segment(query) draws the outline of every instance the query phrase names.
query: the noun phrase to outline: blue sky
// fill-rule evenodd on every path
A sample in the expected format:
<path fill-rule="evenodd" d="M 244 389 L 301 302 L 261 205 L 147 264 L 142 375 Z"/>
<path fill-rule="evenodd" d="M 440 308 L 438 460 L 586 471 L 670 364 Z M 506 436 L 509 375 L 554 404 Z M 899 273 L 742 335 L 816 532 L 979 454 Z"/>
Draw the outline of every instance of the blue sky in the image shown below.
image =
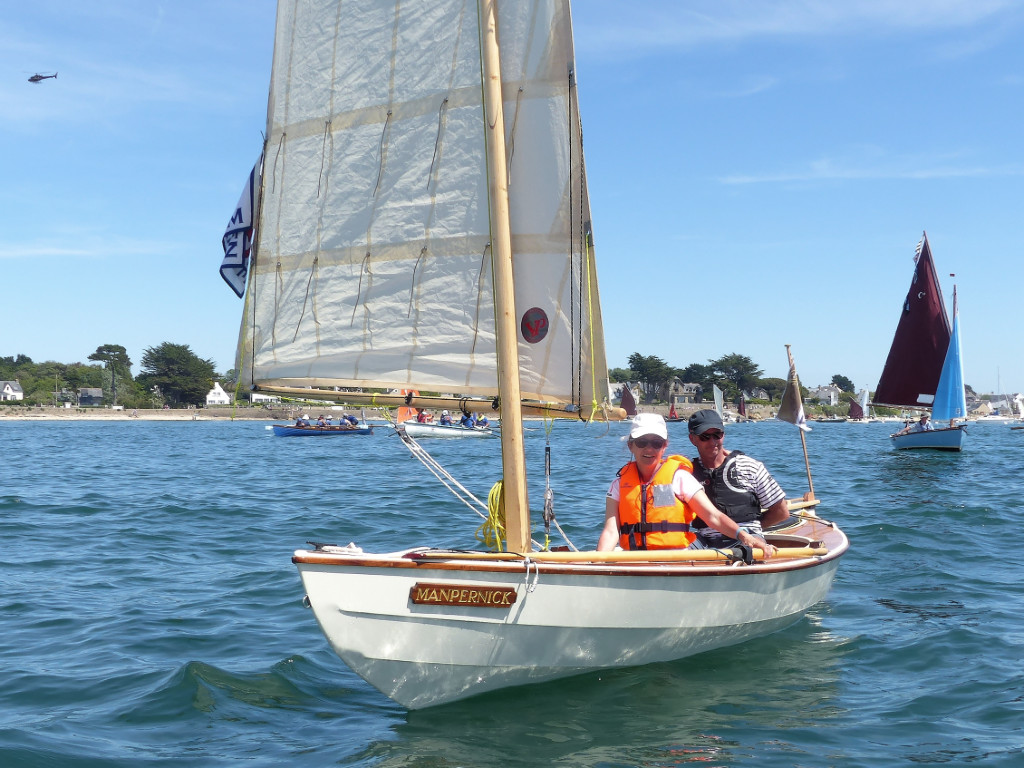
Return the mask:
<path fill-rule="evenodd" d="M 1021 306 L 1024 187 L 1024 51 L 1024 4 L 1007 0 L 630 0 L 579 0 L 573 6 L 584 133 L 610 366 L 623 368 L 632 352 L 658 356 L 678 368 L 733 352 L 748 355 L 770 376 L 786 376 L 785 344 L 791 344 L 804 385 L 827 383 L 837 372 L 874 389 L 908 287 L 918 238 L 927 229 L 940 274 L 957 273 L 967 383 L 984 392 L 1024 390 Z M 189 345 L 223 372 L 232 367 L 241 303 L 219 278 L 220 237 L 262 143 L 276 4 L 267 0 L 180 0 L 172 2 L 36 0 L 0 8 L 0 137 L 5 149 L 0 186 L 0 355 L 27 354 L 35 360 L 84 361 L 100 344 L 123 344 L 137 368 L 144 349 L 167 341 Z M 59 78 L 31 85 L 30 74 L 56 72 Z"/>

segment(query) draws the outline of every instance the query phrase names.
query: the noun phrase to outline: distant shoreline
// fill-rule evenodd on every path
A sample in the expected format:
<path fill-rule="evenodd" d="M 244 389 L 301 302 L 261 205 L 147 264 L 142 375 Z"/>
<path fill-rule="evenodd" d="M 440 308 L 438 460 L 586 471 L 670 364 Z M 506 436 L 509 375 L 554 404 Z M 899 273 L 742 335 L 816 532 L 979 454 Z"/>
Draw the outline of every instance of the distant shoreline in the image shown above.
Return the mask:
<path fill-rule="evenodd" d="M 228 406 L 191 409 L 132 409 L 116 410 L 109 408 L 57 408 L 50 406 L 0 406 L 0 420 L 35 421 L 227 421 L 239 420 L 293 422 L 301 414 L 310 414 L 314 419 L 322 412 L 336 417 L 340 411 L 361 415 L 361 408 L 344 409 L 328 406 L 319 408 L 306 404 L 288 407 L 256 408 L 247 406 L 235 408 Z M 757 420 L 773 418 L 775 410 L 762 406 L 750 407 L 750 415 Z M 680 404 L 677 408 L 678 416 L 685 418 L 698 409 L 712 407 L 708 404 Z M 639 406 L 638 411 L 668 415 L 669 406 L 664 404 Z M 385 418 L 368 408 L 366 414 L 372 420 Z"/>
<path fill-rule="evenodd" d="M 278 421 L 295 421 L 295 413 L 304 410 L 300 408 L 290 409 L 235 408 L 227 407 L 192 409 L 136 409 L 114 410 L 110 408 L 77 408 L 69 409 L 49 407 L 0 407 L 0 420 L 37 421 L 220 421 L 243 420 Z M 305 408 L 306 413 L 313 409 Z"/>

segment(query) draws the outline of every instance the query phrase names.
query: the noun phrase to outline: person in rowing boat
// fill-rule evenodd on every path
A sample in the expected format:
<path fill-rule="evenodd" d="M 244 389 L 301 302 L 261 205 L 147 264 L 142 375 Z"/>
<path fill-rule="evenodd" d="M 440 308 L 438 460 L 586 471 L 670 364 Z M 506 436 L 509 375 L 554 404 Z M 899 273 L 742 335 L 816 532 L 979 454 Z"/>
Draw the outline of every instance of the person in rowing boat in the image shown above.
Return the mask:
<path fill-rule="evenodd" d="M 317 426 L 324 427 L 328 426 L 328 422 L 323 414 L 320 414 L 317 420 Z"/>
<path fill-rule="evenodd" d="M 309 420 L 309 415 L 304 415 L 297 418 L 295 425 L 297 427 L 306 427 L 310 426 Z"/>
<path fill-rule="evenodd" d="M 761 462 L 738 451 L 729 451 L 724 448 L 724 424 L 718 413 L 711 409 L 703 409 L 692 414 L 688 421 L 689 440 L 697 448 L 698 456 L 693 459 L 693 477 L 702 485 L 712 504 L 748 533 L 760 537 L 764 529 L 788 519 L 790 515 L 785 493 Z M 698 520 L 695 524 L 698 539 L 710 548 L 729 547 L 735 537 L 717 526 Z"/>
<path fill-rule="evenodd" d="M 606 501 L 606 518 L 597 547 L 598 551 L 608 551 L 618 546 L 624 549 L 666 549 L 703 548 L 690 524 L 696 519 L 725 532 L 744 546 L 763 549 L 766 559 L 775 554 L 775 548 L 762 539 L 740 529 L 738 525 L 711 504 L 703 488 L 693 477 L 689 460 L 680 456 L 663 457 L 669 440 L 663 416 L 651 413 L 640 413 L 633 419 L 628 440 L 632 460 L 618 472 L 608 491 Z"/>
<path fill-rule="evenodd" d="M 930 421 L 929 413 L 923 413 L 918 421 L 907 426 L 895 434 L 901 435 L 916 432 L 933 431 L 934 429 L 933 425 Z"/>
<path fill-rule="evenodd" d="M 452 425 L 452 419 L 449 410 L 442 410 L 441 415 L 438 424 L 448 426 Z"/>

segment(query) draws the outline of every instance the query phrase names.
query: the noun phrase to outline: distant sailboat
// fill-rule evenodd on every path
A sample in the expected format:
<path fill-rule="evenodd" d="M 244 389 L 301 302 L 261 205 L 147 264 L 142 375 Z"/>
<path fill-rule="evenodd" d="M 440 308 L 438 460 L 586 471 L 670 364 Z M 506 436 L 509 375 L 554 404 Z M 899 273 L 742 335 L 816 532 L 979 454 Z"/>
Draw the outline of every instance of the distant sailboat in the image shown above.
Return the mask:
<path fill-rule="evenodd" d="M 864 420 L 864 408 L 855 400 L 849 401 L 848 420 L 859 421 Z"/>
<path fill-rule="evenodd" d="M 637 405 L 635 397 L 633 396 L 631 388 L 626 381 L 622 386 L 620 402 L 620 406 L 624 411 L 627 416 L 635 416 L 637 412 Z"/>
<path fill-rule="evenodd" d="M 731 420 L 726 414 L 724 407 L 724 392 L 717 385 L 713 384 L 713 392 L 714 408 L 723 422 L 727 422 Z"/>
<path fill-rule="evenodd" d="M 868 400 L 868 391 L 866 389 L 860 391 L 859 400 L 851 400 L 847 417 L 848 422 L 855 423 L 869 423 L 875 420 L 868 416 L 869 409 Z"/>
<path fill-rule="evenodd" d="M 926 233 L 919 242 L 915 258 L 915 268 L 890 350 L 874 398 L 875 404 L 930 411 L 933 423 L 948 422 L 949 426 L 923 431 L 900 432 L 891 436 L 895 447 L 902 449 L 928 448 L 955 451 L 962 450 L 965 432 L 964 425 L 955 422 L 966 418 L 966 399 L 963 381 L 958 312 L 954 288 L 954 320 L 951 328 Z"/>

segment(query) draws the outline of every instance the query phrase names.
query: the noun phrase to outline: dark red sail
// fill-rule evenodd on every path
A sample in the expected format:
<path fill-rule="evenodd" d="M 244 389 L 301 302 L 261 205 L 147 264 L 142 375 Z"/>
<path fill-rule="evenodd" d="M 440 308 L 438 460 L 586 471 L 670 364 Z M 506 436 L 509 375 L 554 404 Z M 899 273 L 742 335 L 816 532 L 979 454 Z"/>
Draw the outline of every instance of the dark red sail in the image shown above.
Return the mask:
<path fill-rule="evenodd" d="M 635 397 L 634 399 L 629 383 L 624 383 L 622 387 L 621 396 L 621 406 L 625 411 L 628 416 L 634 416 L 637 414 Z"/>
<path fill-rule="evenodd" d="M 931 407 L 951 336 L 951 330 L 926 233 L 922 239 L 911 284 L 902 308 L 894 339 L 873 399 L 873 403 L 903 407 Z"/>
<path fill-rule="evenodd" d="M 848 417 L 852 419 L 864 419 L 864 411 L 860 404 L 854 400 L 850 400 L 849 406 Z"/>

